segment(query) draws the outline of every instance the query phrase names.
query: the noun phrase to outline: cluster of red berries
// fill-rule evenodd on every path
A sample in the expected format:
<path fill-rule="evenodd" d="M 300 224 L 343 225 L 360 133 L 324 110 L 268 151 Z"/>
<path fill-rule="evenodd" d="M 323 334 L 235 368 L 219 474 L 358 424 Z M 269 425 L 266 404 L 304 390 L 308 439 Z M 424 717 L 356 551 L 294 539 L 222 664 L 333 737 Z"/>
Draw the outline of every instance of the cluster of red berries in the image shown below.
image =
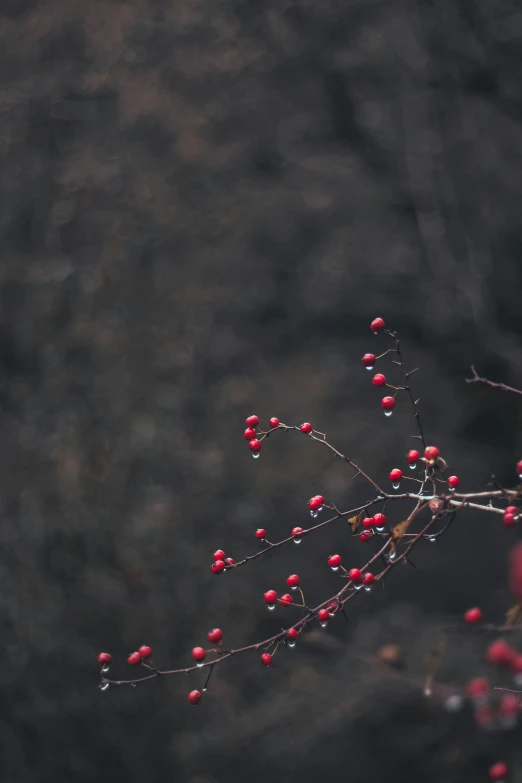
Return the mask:
<path fill-rule="evenodd" d="M 396 400 L 394 396 L 387 395 L 381 400 L 381 406 L 387 416 L 391 416 L 393 410 L 396 404 Z M 372 353 L 365 353 L 362 358 L 362 363 L 370 372 L 373 368 L 377 359 L 377 357 Z M 373 333 L 377 334 L 384 330 L 385 324 L 382 318 L 375 318 L 370 325 L 370 327 Z M 372 380 L 373 385 L 380 388 L 386 386 L 386 376 L 381 373 L 376 373 Z"/>
<path fill-rule="evenodd" d="M 373 536 L 374 530 L 380 533 L 384 530 L 386 522 L 386 516 L 381 513 L 377 513 L 372 517 L 365 517 L 362 521 L 363 532 L 359 536 L 360 541 L 367 541 Z"/>
<path fill-rule="evenodd" d="M 522 674 L 522 654 L 513 648 L 503 639 L 498 639 L 490 644 L 486 651 L 486 660 L 488 664 L 509 669 L 513 674 L 517 675 Z"/>
<path fill-rule="evenodd" d="M 520 711 L 518 701 L 515 694 L 508 692 L 503 693 L 497 702 L 494 697 L 489 680 L 485 677 L 477 677 L 467 682 L 466 693 L 473 707 L 475 721 L 479 727 L 491 730 L 496 721 L 500 729 L 511 729 L 518 723 Z M 508 769 L 503 764 L 503 773 L 495 777 L 491 771 L 498 765 L 494 765 L 490 771 L 491 780 L 504 780 Z"/>
<path fill-rule="evenodd" d="M 259 419 L 257 415 L 252 415 L 246 418 L 246 423 L 247 427 L 244 432 L 244 437 L 248 442 L 251 450 L 254 456 L 258 456 L 263 444 L 257 438 L 257 433 L 256 428 L 259 423 Z"/>
<path fill-rule="evenodd" d="M 208 632 L 207 637 L 211 643 L 217 645 L 221 645 L 223 634 L 222 630 L 218 628 L 213 628 Z M 197 646 L 192 649 L 192 656 L 198 665 L 202 665 L 206 657 L 207 652 L 202 646 Z"/>
<path fill-rule="evenodd" d="M 136 651 L 130 654 L 127 660 L 129 665 L 136 666 L 142 663 L 142 661 L 150 658 L 152 654 L 152 650 L 150 646 L 146 645 L 142 645 L 137 652 Z"/>
<path fill-rule="evenodd" d="M 411 469 L 416 469 L 418 461 L 424 461 L 427 465 L 434 466 L 440 456 L 440 450 L 435 446 L 427 446 L 424 451 L 424 454 L 422 458 L 418 450 L 412 449 L 407 453 L 407 461 Z M 393 468 L 389 475 L 389 478 L 394 488 L 398 488 L 403 476 L 402 470 L 398 468 Z M 459 486 L 460 482 L 458 476 L 452 475 L 446 480 L 450 491 L 454 491 Z"/>
<path fill-rule="evenodd" d="M 227 568 L 231 568 L 234 564 L 234 559 L 230 557 L 226 557 L 224 550 L 219 549 L 214 552 L 213 557 L 214 562 L 212 564 L 210 568 L 211 572 L 216 575 L 221 573 Z"/>
<path fill-rule="evenodd" d="M 518 510 L 516 506 L 509 506 L 504 510 L 503 521 L 506 526 L 511 526 L 515 525 L 518 518 Z"/>

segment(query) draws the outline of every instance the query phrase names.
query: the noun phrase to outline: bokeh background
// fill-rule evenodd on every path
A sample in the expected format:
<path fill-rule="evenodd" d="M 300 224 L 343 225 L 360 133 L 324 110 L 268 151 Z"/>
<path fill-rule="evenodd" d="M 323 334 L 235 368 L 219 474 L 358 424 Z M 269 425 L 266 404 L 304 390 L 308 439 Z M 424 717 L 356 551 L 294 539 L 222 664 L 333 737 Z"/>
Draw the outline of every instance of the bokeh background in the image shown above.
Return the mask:
<path fill-rule="evenodd" d="M 427 655 L 439 642 L 441 624 L 459 622 L 464 609 L 480 603 L 489 622 L 500 621 L 511 600 L 506 587 L 506 554 L 519 534 L 476 514 L 464 513 L 440 542 L 419 546 L 413 568 L 398 568 L 382 589 L 349 604 L 348 624 L 340 616 L 326 632 L 311 630 L 294 650 L 280 651 L 269 671 L 252 654 L 218 667 L 204 701 L 196 710 L 187 704 L 187 691 L 202 684 L 200 673 L 136 688 L 99 692 L 96 656 L 101 649 L 113 652 L 115 675 L 127 675 L 126 656 L 141 643 L 150 643 L 158 666 L 184 665 L 211 626 L 223 627 L 226 645 L 238 646 L 270 636 L 288 622 L 292 610 L 267 613 L 260 594 L 297 570 L 312 604 L 333 593 L 339 584 L 324 562 L 336 549 L 355 565 L 366 561 L 370 545 L 351 538 L 346 522 L 218 579 L 209 574 L 210 554 L 220 545 L 235 559 L 255 552 L 254 530 L 262 525 L 276 541 L 309 520 L 306 499 L 319 491 L 346 509 L 367 498 L 367 489 L 318 445 L 291 435 L 271 438 L 254 462 L 242 437 L 246 414 L 298 424 L 307 419 L 380 481 L 405 457 L 415 426 L 405 401 L 387 421 L 359 357 L 385 343 L 367 328 L 377 314 L 400 331 L 421 403 L 425 427 L 467 489 L 485 488 L 491 473 L 512 486 L 514 462 L 522 456 L 520 399 L 464 382 L 471 363 L 494 378 L 521 385 L 522 10 L 513 0 L 264 0 L 260 3 L 231 0 L 3 0 L 0 8 L 1 68 L 0 105 L 0 352 L 1 776 L 4 783 L 137 782 L 304 781 L 347 776 L 354 782 L 486 780 L 488 764 L 504 757 L 522 781 L 519 731 L 480 733 L 467 711 L 452 716 L 421 695 Z M 437 677 L 448 689 L 483 671 L 484 638 L 457 633 L 451 640 Z M 403 671 L 378 663 L 376 651 L 388 643 L 402 646 Z"/>

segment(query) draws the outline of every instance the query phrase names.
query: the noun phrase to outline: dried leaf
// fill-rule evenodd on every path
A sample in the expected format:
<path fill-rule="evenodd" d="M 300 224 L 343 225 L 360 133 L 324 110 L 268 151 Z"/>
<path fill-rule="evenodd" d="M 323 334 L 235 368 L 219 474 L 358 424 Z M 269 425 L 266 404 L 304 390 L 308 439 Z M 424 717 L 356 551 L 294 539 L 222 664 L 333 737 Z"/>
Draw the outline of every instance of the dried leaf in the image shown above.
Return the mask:
<path fill-rule="evenodd" d="M 519 618 L 522 612 L 522 606 L 517 603 L 509 609 L 506 613 L 505 617 L 505 621 L 506 625 L 510 626 L 514 626 Z"/>
<path fill-rule="evenodd" d="M 408 519 L 401 522 L 396 525 L 392 530 L 392 540 L 395 545 L 399 542 L 408 529 L 410 525 L 412 520 Z"/>
<path fill-rule="evenodd" d="M 352 528 L 352 532 L 356 532 L 359 526 L 360 522 L 360 515 L 356 515 L 348 519 L 348 523 L 351 527 Z"/>

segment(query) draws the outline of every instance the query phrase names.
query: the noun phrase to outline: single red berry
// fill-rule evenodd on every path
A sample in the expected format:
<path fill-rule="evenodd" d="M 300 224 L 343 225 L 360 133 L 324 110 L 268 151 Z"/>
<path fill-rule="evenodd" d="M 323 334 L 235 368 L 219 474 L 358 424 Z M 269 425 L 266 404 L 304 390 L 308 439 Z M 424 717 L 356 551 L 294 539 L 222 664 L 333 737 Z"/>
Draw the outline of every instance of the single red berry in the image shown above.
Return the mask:
<path fill-rule="evenodd" d="M 293 599 L 291 595 L 287 593 L 287 594 L 282 595 L 280 599 L 279 598 L 279 603 L 284 606 L 289 605 L 293 603 Z"/>
<path fill-rule="evenodd" d="M 197 646 L 192 649 L 192 655 L 193 659 L 197 662 L 201 662 L 205 659 L 206 655 L 206 652 L 204 648 Z"/>
<path fill-rule="evenodd" d="M 512 594 L 518 603 L 522 603 L 522 542 L 519 542 L 511 549 L 509 559 L 509 587 Z"/>
<path fill-rule="evenodd" d="M 112 655 L 108 653 L 103 652 L 98 655 L 98 661 L 100 665 L 105 666 L 103 665 L 108 665 L 111 663 L 112 659 Z"/>
<path fill-rule="evenodd" d="M 221 642 L 223 634 L 222 630 L 218 628 L 215 628 L 208 632 L 208 638 L 210 642 L 214 644 L 218 644 Z"/>
<path fill-rule="evenodd" d="M 385 412 L 389 412 L 393 410 L 396 404 L 395 398 L 391 396 L 386 396 L 382 399 L 381 404 L 382 407 Z"/>
<path fill-rule="evenodd" d="M 225 561 L 224 560 L 226 567 L 230 567 L 234 565 L 234 559 L 230 557 L 226 558 Z"/>
<path fill-rule="evenodd" d="M 129 654 L 128 661 L 129 665 L 134 666 L 138 666 L 141 662 L 141 657 L 139 653 L 140 652 L 133 652 L 130 656 Z"/>
<path fill-rule="evenodd" d="M 383 529 L 385 525 L 386 521 L 386 519 L 385 515 L 381 513 L 378 513 L 374 515 L 373 520 L 375 527 L 379 530 Z"/>
<path fill-rule="evenodd" d="M 308 507 L 311 511 L 319 509 L 324 503 L 324 497 L 320 495 L 317 495 L 313 497 L 308 501 Z"/>
<path fill-rule="evenodd" d="M 333 569 L 337 570 L 341 564 L 342 560 L 341 556 L 338 554 L 333 554 L 335 555 L 331 555 L 328 559 L 328 565 Z"/>
<path fill-rule="evenodd" d="M 256 539 L 261 540 L 262 540 L 265 538 L 266 534 L 266 530 L 264 529 L 258 529 L 255 534 Z"/>
<path fill-rule="evenodd" d="M 313 429 L 311 424 L 307 422 L 304 422 L 300 427 L 300 431 L 307 434 L 313 431 L 311 430 Z"/>
<path fill-rule="evenodd" d="M 386 382 L 386 376 L 380 373 L 376 373 L 378 374 L 375 374 L 372 380 L 373 385 L 377 387 L 381 387 L 385 386 Z"/>
<path fill-rule="evenodd" d="M 511 514 L 516 515 L 516 514 L 518 510 L 516 506 L 509 506 L 504 510 L 504 514 Z"/>
<path fill-rule="evenodd" d="M 278 596 L 277 597 L 277 592 L 273 590 L 268 590 L 268 591 L 264 593 L 264 599 L 266 604 L 270 606 L 274 606 L 276 604 Z"/>
<path fill-rule="evenodd" d="M 271 654 L 270 654 L 266 652 L 261 655 L 261 660 L 263 664 L 265 667 L 269 667 L 272 663 L 273 658 Z"/>
<path fill-rule="evenodd" d="M 412 464 L 416 464 L 419 459 L 420 459 L 420 455 L 418 451 L 416 450 L 410 450 L 407 455 L 407 460 L 410 465 Z"/>
<path fill-rule="evenodd" d="M 300 527 L 296 527 L 292 529 L 292 536 L 297 540 L 298 538 L 299 540 L 302 533 L 303 533 L 303 529 Z"/>
<path fill-rule="evenodd" d="M 296 574 L 292 574 L 287 578 L 286 582 L 289 587 L 294 588 L 298 586 L 300 582 L 300 577 Z"/>
<path fill-rule="evenodd" d="M 138 652 L 141 658 L 144 659 L 150 658 L 152 654 L 152 648 L 147 645 L 143 645 L 139 648 Z"/>
<path fill-rule="evenodd" d="M 506 693 L 502 695 L 499 705 L 499 711 L 500 715 L 504 717 L 508 717 L 518 715 L 520 710 L 517 695 L 510 693 Z"/>
<path fill-rule="evenodd" d="M 321 624 L 324 625 L 327 623 L 330 618 L 330 617 L 329 613 L 327 609 L 320 609 L 318 613 L 318 619 Z"/>
<path fill-rule="evenodd" d="M 371 537 L 371 536 L 368 532 L 364 532 L 359 535 L 359 540 L 364 542 L 369 540 Z"/>
<path fill-rule="evenodd" d="M 516 524 L 516 517 L 514 512 L 510 510 L 515 507 L 508 507 L 504 512 L 503 521 L 506 526 L 512 526 Z"/>
<path fill-rule="evenodd" d="M 375 363 L 376 359 L 375 355 L 371 353 L 367 353 L 363 355 L 362 360 L 361 360 L 365 367 L 372 369 Z"/>
<path fill-rule="evenodd" d="M 246 425 L 249 427 L 255 427 L 259 424 L 259 419 L 257 415 L 252 415 L 246 418 Z"/>
<path fill-rule="evenodd" d="M 396 468 L 391 471 L 389 475 L 390 481 L 394 484 L 396 484 L 400 482 L 403 476 L 403 474 L 401 470 L 397 468 Z"/>
<path fill-rule="evenodd" d="M 195 706 L 199 704 L 201 700 L 202 696 L 201 692 L 198 690 L 192 690 L 188 695 L 188 700 L 191 704 Z"/>
<path fill-rule="evenodd" d="M 257 439 L 255 438 L 249 441 L 249 446 L 252 452 L 257 453 L 261 451 L 262 445 L 262 443 Z"/>
<path fill-rule="evenodd" d="M 489 776 L 492 781 L 504 781 L 508 774 L 508 768 L 506 762 L 497 762 L 491 766 L 489 770 Z"/>
<path fill-rule="evenodd" d="M 213 563 L 212 564 L 210 568 L 213 574 L 220 574 L 225 568 L 225 564 L 223 560 L 218 560 Z"/>
<path fill-rule="evenodd" d="M 250 427 L 244 430 L 244 438 L 249 441 L 255 438 L 256 436 L 256 430 Z"/>
<path fill-rule="evenodd" d="M 510 666 L 514 656 L 516 653 L 504 640 L 500 639 L 491 643 L 487 649 L 486 654 L 486 658 L 487 662 L 493 665 L 504 666 Z"/>
<path fill-rule="evenodd" d="M 519 478 L 522 478 L 522 460 L 520 460 L 519 462 L 518 460 L 516 467 L 516 471 L 519 476 Z"/>
<path fill-rule="evenodd" d="M 371 322 L 370 327 L 373 333 L 377 334 L 382 331 L 385 327 L 385 323 L 383 319 L 379 317 L 377 318 L 376 318 Z"/>
<path fill-rule="evenodd" d="M 474 607 L 467 610 L 464 615 L 464 619 L 467 624 L 474 624 L 480 622 L 482 618 L 482 613 L 479 607 Z"/>
<path fill-rule="evenodd" d="M 435 446 L 427 446 L 424 452 L 424 458 L 430 462 L 434 462 L 440 455 L 439 449 Z"/>
<path fill-rule="evenodd" d="M 213 559 L 216 561 L 225 559 L 225 553 L 223 550 L 219 549 L 215 551 L 213 555 Z"/>
<path fill-rule="evenodd" d="M 365 587 L 369 587 L 370 586 L 374 583 L 375 579 L 374 575 L 370 572 L 366 572 L 363 577 L 363 578 L 362 582 Z"/>
<path fill-rule="evenodd" d="M 361 583 L 363 579 L 362 574 L 360 570 L 356 568 L 354 568 L 350 570 L 348 575 L 350 580 L 351 580 L 352 584 L 357 585 L 361 584 Z"/>
<path fill-rule="evenodd" d="M 488 679 L 484 677 L 478 677 L 468 681 L 466 688 L 467 695 L 474 701 L 483 701 L 485 697 L 489 694 L 490 688 L 490 684 Z"/>
<path fill-rule="evenodd" d="M 374 518 L 372 517 L 367 517 L 362 519 L 362 526 L 367 529 L 373 527 L 374 525 Z"/>
<path fill-rule="evenodd" d="M 511 664 L 511 668 L 514 673 L 518 674 L 522 673 L 522 654 L 516 653 L 513 657 Z"/>
<path fill-rule="evenodd" d="M 287 630 L 286 635 L 287 640 L 292 642 L 296 640 L 298 636 L 298 632 L 295 628 L 291 628 Z"/>
<path fill-rule="evenodd" d="M 271 428 L 275 428 L 279 426 L 279 419 L 276 417 L 271 417 L 269 423 Z"/>
<path fill-rule="evenodd" d="M 448 478 L 447 482 L 450 489 L 454 489 L 458 486 L 460 482 L 458 477 L 453 475 Z"/>

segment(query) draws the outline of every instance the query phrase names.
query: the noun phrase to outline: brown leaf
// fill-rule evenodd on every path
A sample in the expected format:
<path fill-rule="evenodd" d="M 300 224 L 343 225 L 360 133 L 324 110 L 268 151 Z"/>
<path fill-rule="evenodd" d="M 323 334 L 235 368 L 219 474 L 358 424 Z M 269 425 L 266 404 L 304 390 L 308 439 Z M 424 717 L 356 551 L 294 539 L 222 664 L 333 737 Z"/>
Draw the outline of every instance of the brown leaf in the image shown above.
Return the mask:
<path fill-rule="evenodd" d="M 352 528 L 352 532 L 356 532 L 359 526 L 360 520 L 360 515 L 356 515 L 348 519 L 348 523 L 351 527 Z"/>
<path fill-rule="evenodd" d="M 519 618 L 522 612 L 522 606 L 517 603 L 509 609 L 506 613 L 505 617 L 505 621 L 506 625 L 510 626 L 514 626 Z"/>
<path fill-rule="evenodd" d="M 395 545 L 399 542 L 408 529 L 410 525 L 412 520 L 408 519 L 401 522 L 396 525 L 392 530 L 392 540 Z"/>

